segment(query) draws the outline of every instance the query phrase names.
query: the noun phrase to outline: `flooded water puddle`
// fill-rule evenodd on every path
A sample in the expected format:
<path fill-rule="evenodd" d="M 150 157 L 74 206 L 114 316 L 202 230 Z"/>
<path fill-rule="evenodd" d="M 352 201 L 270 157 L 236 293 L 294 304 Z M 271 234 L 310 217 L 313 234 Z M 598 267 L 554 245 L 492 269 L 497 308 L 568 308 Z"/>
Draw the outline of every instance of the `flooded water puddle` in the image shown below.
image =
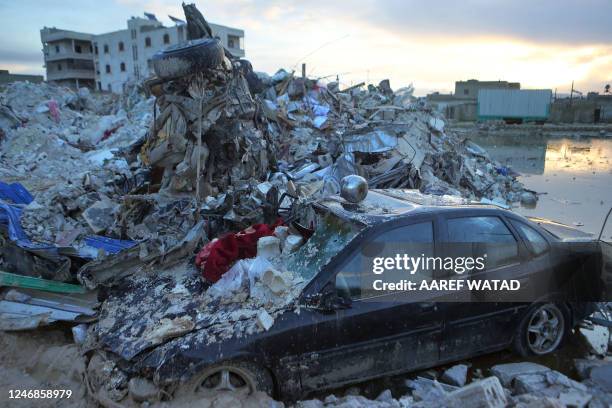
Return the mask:
<path fill-rule="evenodd" d="M 539 193 L 539 200 L 535 208 L 518 207 L 513 210 L 527 216 L 534 216 L 546 218 L 574 226 L 586 232 L 599 234 L 605 215 L 612 205 L 612 138 L 550 138 L 539 136 L 514 136 L 478 135 L 470 138 L 487 150 L 492 158 L 520 173 L 519 179 L 526 187 Z"/>

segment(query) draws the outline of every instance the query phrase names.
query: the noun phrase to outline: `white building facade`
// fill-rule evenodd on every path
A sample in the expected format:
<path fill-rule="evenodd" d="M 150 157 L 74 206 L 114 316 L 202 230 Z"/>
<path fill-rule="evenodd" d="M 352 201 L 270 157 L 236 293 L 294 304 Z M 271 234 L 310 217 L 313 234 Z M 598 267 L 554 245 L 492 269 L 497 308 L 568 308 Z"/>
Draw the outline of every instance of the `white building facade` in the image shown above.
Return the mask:
<path fill-rule="evenodd" d="M 84 87 L 88 87 L 92 88 L 95 86 L 94 57 L 91 34 L 59 29 L 52 27 L 44 27 L 40 32 L 46 77 L 47 81 L 56 84 L 75 88 Z"/>
<path fill-rule="evenodd" d="M 186 41 L 187 32 L 185 23 L 179 23 L 174 26 L 166 27 L 160 22 L 152 18 L 144 18 L 132 17 L 127 23 L 128 29 L 93 36 L 93 42 L 96 88 L 99 90 L 120 93 L 128 81 L 139 81 L 153 75 L 152 58 L 155 53 L 166 47 Z M 210 24 L 214 36 L 233 54 L 240 57 L 245 56 L 244 45 L 244 31 L 239 29 L 214 24 Z"/>

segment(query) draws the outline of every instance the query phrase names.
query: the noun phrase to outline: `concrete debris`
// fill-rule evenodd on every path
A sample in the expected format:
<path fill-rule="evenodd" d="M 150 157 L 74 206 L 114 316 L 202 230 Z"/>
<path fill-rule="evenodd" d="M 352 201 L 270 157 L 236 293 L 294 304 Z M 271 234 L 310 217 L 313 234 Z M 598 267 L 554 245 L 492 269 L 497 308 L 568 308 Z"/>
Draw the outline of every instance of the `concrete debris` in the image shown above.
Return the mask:
<path fill-rule="evenodd" d="M 280 239 L 274 236 L 267 236 L 265 237 L 261 237 L 257 242 L 257 256 L 269 259 L 273 257 L 279 256 L 281 252 L 280 249 Z"/>
<path fill-rule="evenodd" d="M 503 389 L 499 381 L 496 377 L 489 377 L 470 384 L 448 394 L 446 398 L 449 407 L 476 407 L 499 408 L 505 407 L 507 403 L 506 397 Z"/>
<path fill-rule="evenodd" d="M 490 369 L 491 373 L 498 378 L 504 387 L 510 387 L 514 379 L 518 376 L 532 374 L 543 374 L 551 369 L 539 364 L 528 362 L 522 362 L 520 363 L 512 363 L 496 365 Z"/>
<path fill-rule="evenodd" d="M 261 310 L 257 315 L 257 322 L 260 327 L 266 331 L 270 329 L 274 323 L 274 319 L 269 314 L 269 313 L 264 310 Z"/>
<path fill-rule="evenodd" d="M 464 364 L 460 364 L 452 367 L 448 369 L 442 374 L 441 381 L 445 382 L 449 384 L 457 386 L 461 386 L 465 385 L 467 378 L 468 366 Z"/>
<path fill-rule="evenodd" d="M 145 378 L 139 377 L 134 377 L 129 380 L 128 386 L 129 396 L 135 401 L 140 402 L 147 401 L 151 402 L 158 399 L 160 395 L 160 390 L 152 382 Z"/>

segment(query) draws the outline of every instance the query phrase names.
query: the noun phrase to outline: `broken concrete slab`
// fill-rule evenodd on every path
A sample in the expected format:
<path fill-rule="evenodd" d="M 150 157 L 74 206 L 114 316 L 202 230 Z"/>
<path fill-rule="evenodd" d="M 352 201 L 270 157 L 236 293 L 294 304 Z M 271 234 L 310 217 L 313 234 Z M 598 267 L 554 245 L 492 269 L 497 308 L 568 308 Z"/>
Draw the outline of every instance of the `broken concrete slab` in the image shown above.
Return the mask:
<path fill-rule="evenodd" d="M 464 386 L 466 382 L 467 378 L 468 366 L 464 364 L 458 364 L 444 371 L 440 379 L 445 383 L 457 386 Z"/>
<path fill-rule="evenodd" d="M 448 394 L 443 401 L 446 401 L 441 405 L 460 408 L 463 407 L 473 407 L 502 408 L 506 406 L 507 402 L 506 396 L 502 386 L 497 377 L 490 377 L 474 382 Z"/>
<path fill-rule="evenodd" d="M 129 380 L 128 385 L 128 389 L 129 395 L 134 401 L 138 402 L 142 402 L 147 401 L 152 402 L 158 399 L 160 395 L 160 391 L 158 387 L 149 380 L 145 378 L 139 377 L 134 377 Z"/>
<path fill-rule="evenodd" d="M 496 365 L 490 369 L 491 373 L 498 378 L 503 386 L 509 388 L 512 386 L 512 382 L 518 375 L 533 374 L 543 374 L 551 370 L 549 368 L 539 364 L 528 362 L 521 362 L 519 363 L 512 363 Z"/>
<path fill-rule="evenodd" d="M 515 376 L 513 384 L 513 389 L 515 394 L 519 394 L 533 393 L 545 388 L 549 385 L 544 374 L 523 374 Z"/>
<path fill-rule="evenodd" d="M 114 223 L 114 214 L 118 206 L 118 205 L 109 201 L 104 200 L 102 201 L 98 201 L 83 211 L 82 215 L 94 234 L 101 234 Z"/>
<path fill-rule="evenodd" d="M 589 378 L 591 370 L 596 367 L 612 364 L 610 361 L 595 359 L 574 359 L 574 366 L 580 378 L 584 380 Z"/>
<path fill-rule="evenodd" d="M 257 315 L 257 322 L 260 327 L 264 330 L 266 331 L 270 329 L 274 323 L 274 320 L 272 316 L 265 310 L 261 310 Z"/>
<path fill-rule="evenodd" d="M 608 393 L 612 393 L 612 363 L 592 368 L 590 372 L 590 380 L 598 386 L 603 390 Z"/>

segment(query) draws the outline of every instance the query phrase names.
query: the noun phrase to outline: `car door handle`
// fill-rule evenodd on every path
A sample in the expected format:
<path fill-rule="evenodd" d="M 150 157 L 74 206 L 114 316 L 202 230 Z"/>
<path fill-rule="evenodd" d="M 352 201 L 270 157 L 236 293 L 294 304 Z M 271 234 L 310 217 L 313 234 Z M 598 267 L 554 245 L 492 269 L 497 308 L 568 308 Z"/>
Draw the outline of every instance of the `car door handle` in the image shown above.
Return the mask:
<path fill-rule="evenodd" d="M 420 309 L 422 312 L 435 311 L 437 310 L 437 303 L 435 302 L 419 302 L 418 305 Z"/>

